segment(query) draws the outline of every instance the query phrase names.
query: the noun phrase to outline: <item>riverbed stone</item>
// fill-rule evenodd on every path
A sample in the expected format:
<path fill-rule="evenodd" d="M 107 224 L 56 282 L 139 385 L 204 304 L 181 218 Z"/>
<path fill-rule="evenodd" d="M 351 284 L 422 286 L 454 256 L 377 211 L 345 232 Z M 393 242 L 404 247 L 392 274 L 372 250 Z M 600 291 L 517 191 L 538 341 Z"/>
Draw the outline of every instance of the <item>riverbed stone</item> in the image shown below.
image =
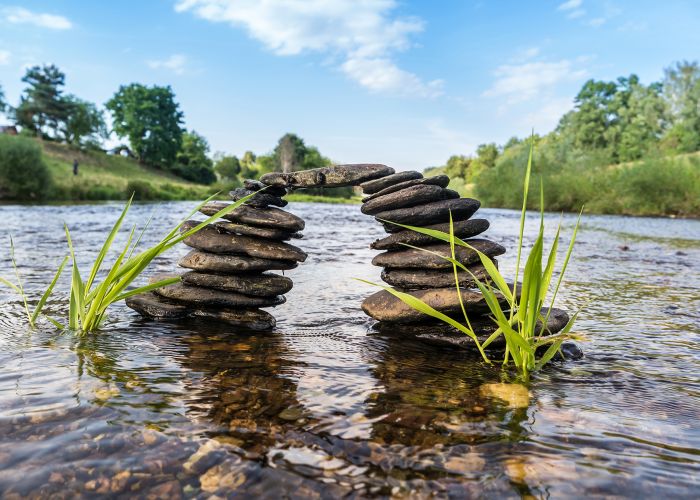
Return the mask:
<path fill-rule="evenodd" d="M 358 185 L 366 181 L 394 174 L 394 169 L 383 164 L 345 164 L 287 173 L 273 172 L 264 175 L 259 179 L 262 183 L 281 187 L 294 188 L 337 187 Z"/>
<path fill-rule="evenodd" d="M 256 192 L 264 189 L 264 193 L 272 195 L 279 197 L 283 197 L 287 194 L 287 190 L 285 188 L 276 186 L 271 186 L 263 183 L 257 180 L 250 179 L 246 179 L 243 184 L 244 188 Z"/>
<path fill-rule="evenodd" d="M 287 270 L 296 268 L 298 264 L 294 261 L 288 260 L 274 260 L 242 255 L 215 254 L 197 250 L 193 250 L 179 260 L 178 264 L 183 267 L 199 271 L 207 271 L 223 273 L 242 273 L 254 271 L 281 270 Z"/>
<path fill-rule="evenodd" d="M 457 192 L 434 185 L 417 185 L 376 198 L 365 203 L 361 207 L 361 212 L 365 214 L 372 215 L 385 211 L 418 205 L 441 200 L 459 198 L 459 194 Z"/>
<path fill-rule="evenodd" d="M 405 249 L 407 244 L 415 246 L 436 243 L 440 241 L 434 237 L 410 230 L 403 230 L 398 232 L 390 234 L 384 238 L 376 240 L 369 246 L 373 249 L 380 250 L 390 250 Z M 466 219 L 468 220 L 453 221 L 453 231 L 455 236 L 461 239 L 471 238 L 485 232 L 489 227 L 489 222 L 485 219 Z M 449 222 L 446 223 L 424 226 L 424 228 L 443 232 L 449 234 L 450 227 Z"/>
<path fill-rule="evenodd" d="M 431 320 L 430 316 L 416 310 L 386 290 L 381 290 L 367 297 L 362 304 L 363 311 L 375 320 L 400 323 L 411 323 Z M 435 288 L 405 292 L 422 301 L 438 311 L 447 315 L 461 312 L 460 300 L 456 288 Z M 469 313 L 477 315 L 488 312 L 488 306 L 483 296 L 479 291 L 460 288 L 460 292 L 465 309 Z"/>
<path fill-rule="evenodd" d="M 183 283 L 191 285 L 241 293 L 247 295 L 268 297 L 271 296 L 282 295 L 290 291 L 294 285 L 290 278 L 272 273 L 252 274 L 230 275 L 190 271 L 185 273 L 181 277 Z"/>
<path fill-rule="evenodd" d="M 391 222 L 415 226 L 422 226 L 447 222 L 449 221 L 450 211 L 454 220 L 465 220 L 471 217 L 478 209 L 480 205 L 479 201 L 469 198 L 460 198 L 458 199 L 449 199 L 406 208 L 401 208 L 378 213 L 375 218 L 384 225 L 386 232 L 397 232 L 404 229 Z"/>
<path fill-rule="evenodd" d="M 219 232 L 214 225 L 208 225 L 183 240 L 185 244 L 196 249 L 218 254 L 244 254 L 254 257 L 276 260 L 289 260 L 301 262 L 306 260 L 307 254 L 297 247 L 283 242 L 241 235 L 235 235 Z M 181 225 L 181 233 L 191 229 L 197 225 L 199 221 L 187 221 Z"/>
<path fill-rule="evenodd" d="M 285 302 L 285 298 L 281 296 L 262 297 L 258 296 L 250 296 L 238 293 L 207 288 L 181 283 L 175 283 L 170 285 L 156 289 L 155 292 L 159 295 L 172 300 L 189 304 L 210 307 L 246 307 L 250 308 L 257 307 L 271 307 L 279 305 Z M 163 273 L 154 275 L 149 282 L 154 283 L 160 280 L 176 277 L 178 276 L 174 274 L 167 274 Z"/>
<path fill-rule="evenodd" d="M 193 317 L 211 319 L 222 321 L 237 327 L 255 331 L 268 331 L 272 329 L 276 326 L 276 320 L 271 314 L 263 310 L 255 308 L 242 309 L 238 308 L 233 309 L 229 308 L 198 308 L 191 311 Z"/>
<path fill-rule="evenodd" d="M 230 198 L 234 201 L 238 201 L 248 196 L 253 195 L 244 203 L 250 206 L 258 208 L 266 208 L 271 205 L 279 207 L 284 207 L 289 203 L 280 197 L 263 192 L 257 192 L 243 188 L 237 188 L 229 192 Z"/>
<path fill-rule="evenodd" d="M 129 297 L 125 301 L 127 306 L 144 316 L 154 319 L 180 319 L 189 316 L 190 312 L 185 305 L 176 303 L 165 298 L 153 292 L 148 292 Z"/>
<path fill-rule="evenodd" d="M 416 185 L 436 185 L 445 188 L 449 185 L 450 180 L 449 176 L 441 174 L 441 175 L 434 176 L 423 178 L 419 178 L 408 180 L 391 185 L 381 190 L 363 198 L 362 201 L 366 202 L 378 197 L 398 191 Z"/>
<path fill-rule="evenodd" d="M 389 285 L 402 289 L 418 289 L 452 287 L 456 286 L 454 273 L 453 269 L 438 270 L 424 269 L 384 269 L 381 274 L 381 279 Z M 481 263 L 476 263 L 467 267 L 471 273 L 470 274 L 462 270 L 458 270 L 458 277 L 460 286 L 473 288 L 476 287 L 476 279 L 482 282 L 489 281 L 489 275 Z M 493 264 L 497 265 L 496 260 Z"/>
<path fill-rule="evenodd" d="M 452 263 L 439 256 L 451 257 L 450 245 L 446 243 L 423 246 L 424 250 L 408 248 L 404 250 L 396 250 L 384 252 L 375 256 L 372 261 L 373 265 L 382 267 L 397 268 L 442 269 L 449 269 L 453 267 Z M 506 252 L 505 248 L 499 244 L 486 239 L 472 239 L 465 242 L 489 257 L 495 257 Z M 478 254 L 472 249 L 460 246 L 455 246 L 455 259 L 465 266 L 479 261 Z"/>
<path fill-rule="evenodd" d="M 299 239 L 303 238 L 303 234 L 299 232 L 292 232 L 285 230 L 266 227 L 260 227 L 226 221 L 218 221 L 213 224 L 219 232 L 233 234 L 238 234 L 257 237 L 274 240 L 283 241 L 291 239 Z"/>
<path fill-rule="evenodd" d="M 264 208 L 258 208 L 244 205 L 237 208 L 222 218 L 234 222 L 272 228 L 281 229 L 294 232 L 303 230 L 305 225 L 303 219 L 295 215 L 280 209 L 272 207 Z M 209 202 L 199 209 L 205 215 L 212 216 L 226 207 L 229 203 L 217 202 Z"/>
<path fill-rule="evenodd" d="M 372 194 L 393 185 L 406 181 L 420 179 L 424 176 L 420 172 L 414 171 L 401 171 L 403 172 L 392 173 L 391 175 L 387 175 L 381 178 L 367 181 L 360 184 L 360 186 L 364 193 L 368 194 Z"/>

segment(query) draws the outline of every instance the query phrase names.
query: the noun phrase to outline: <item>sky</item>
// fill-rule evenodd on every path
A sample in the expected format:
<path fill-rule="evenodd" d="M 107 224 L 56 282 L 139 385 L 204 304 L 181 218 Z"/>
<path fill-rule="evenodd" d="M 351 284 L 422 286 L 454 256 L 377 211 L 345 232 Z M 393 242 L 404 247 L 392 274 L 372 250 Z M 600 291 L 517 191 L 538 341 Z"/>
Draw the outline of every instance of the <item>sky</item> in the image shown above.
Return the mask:
<path fill-rule="evenodd" d="M 662 79 L 664 69 L 676 61 L 700 59 L 700 2 L 629 0 L 490 1 L 446 0 L 162 0 L 78 1 L 0 1 L 0 83 L 10 104 L 16 104 L 24 86 L 20 79 L 28 66 L 54 63 L 66 73 L 66 91 L 103 105 L 122 84 L 171 85 L 185 115 L 185 126 L 207 137 L 213 151 L 241 155 L 248 149 L 260 154 L 271 151 L 281 135 L 293 131 L 337 163 L 384 163 L 400 170 L 442 165 L 452 154 L 472 154 L 480 143 L 502 143 L 511 137 L 552 131 L 561 115 L 572 108 L 576 93 L 587 79 L 611 80 L 635 72 L 645 84 Z"/>

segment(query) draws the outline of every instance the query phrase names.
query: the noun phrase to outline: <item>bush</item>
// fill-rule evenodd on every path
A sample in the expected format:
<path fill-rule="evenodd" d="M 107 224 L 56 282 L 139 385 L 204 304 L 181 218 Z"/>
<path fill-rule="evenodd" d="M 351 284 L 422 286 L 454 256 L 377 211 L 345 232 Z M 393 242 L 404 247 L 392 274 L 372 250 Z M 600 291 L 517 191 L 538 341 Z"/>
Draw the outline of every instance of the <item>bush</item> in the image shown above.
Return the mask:
<path fill-rule="evenodd" d="M 189 165 L 175 164 L 170 171 L 175 175 L 192 182 L 208 185 L 216 182 L 217 178 L 213 168 L 203 165 Z"/>
<path fill-rule="evenodd" d="M 38 199 L 44 198 L 52 185 L 52 179 L 48 168 L 43 159 L 41 149 L 33 140 L 26 138 L 0 135 L 0 198 L 23 200 Z"/>
<path fill-rule="evenodd" d="M 133 194 L 135 200 L 156 200 L 160 199 L 158 189 L 151 185 L 149 182 L 141 180 L 130 180 L 127 185 L 125 192 L 126 196 L 129 197 Z"/>

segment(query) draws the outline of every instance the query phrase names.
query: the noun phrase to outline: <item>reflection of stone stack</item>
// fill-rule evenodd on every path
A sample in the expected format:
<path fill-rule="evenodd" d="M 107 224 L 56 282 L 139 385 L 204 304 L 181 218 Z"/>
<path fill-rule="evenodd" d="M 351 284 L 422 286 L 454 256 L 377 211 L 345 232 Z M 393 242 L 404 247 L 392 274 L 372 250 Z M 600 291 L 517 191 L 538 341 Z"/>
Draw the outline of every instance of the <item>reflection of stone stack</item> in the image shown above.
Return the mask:
<path fill-rule="evenodd" d="M 261 308 L 276 306 L 285 302 L 283 295 L 292 288 L 292 279 L 266 271 L 292 269 L 307 258 L 306 252 L 284 241 L 302 236 L 298 231 L 304 229 L 304 222 L 301 218 L 273 206 L 283 207 L 288 203 L 282 198 L 286 193 L 286 189 L 267 186 L 257 181 L 246 181 L 245 186 L 229 193 L 234 202 L 265 187 L 264 191 L 256 194 L 243 205 L 226 215 L 223 220 L 207 226 L 183 241 L 194 249 L 179 261 L 180 266 L 191 269 L 180 276 L 182 281 L 147 294 L 136 296 L 126 302 L 129 306 L 147 316 L 159 318 L 178 318 L 192 316 L 213 318 L 255 330 L 267 330 L 275 327 L 275 319 Z M 201 212 L 210 217 L 225 207 L 225 203 L 211 202 L 202 207 Z M 187 221 L 180 229 L 184 232 L 197 225 L 198 221 Z M 176 275 L 160 275 L 152 277 L 153 282 Z"/>

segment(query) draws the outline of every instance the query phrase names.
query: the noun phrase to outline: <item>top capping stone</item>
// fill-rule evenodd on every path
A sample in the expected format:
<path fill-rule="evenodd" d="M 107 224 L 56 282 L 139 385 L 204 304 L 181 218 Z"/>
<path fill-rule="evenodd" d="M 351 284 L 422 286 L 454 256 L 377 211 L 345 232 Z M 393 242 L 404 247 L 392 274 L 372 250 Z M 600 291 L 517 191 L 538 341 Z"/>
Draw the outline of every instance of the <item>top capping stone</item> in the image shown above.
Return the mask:
<path fill-rule="evenodd" d="M 263 175 L 259 180 L 263 183 L 272 186 L 291 188 L 337 187 L 361 185 L 363 182 L 388 176 L 395 172 L 393 168 L 380 164 L 345 164 L 321 168 L 286 173 L 274 172 Z"/>

